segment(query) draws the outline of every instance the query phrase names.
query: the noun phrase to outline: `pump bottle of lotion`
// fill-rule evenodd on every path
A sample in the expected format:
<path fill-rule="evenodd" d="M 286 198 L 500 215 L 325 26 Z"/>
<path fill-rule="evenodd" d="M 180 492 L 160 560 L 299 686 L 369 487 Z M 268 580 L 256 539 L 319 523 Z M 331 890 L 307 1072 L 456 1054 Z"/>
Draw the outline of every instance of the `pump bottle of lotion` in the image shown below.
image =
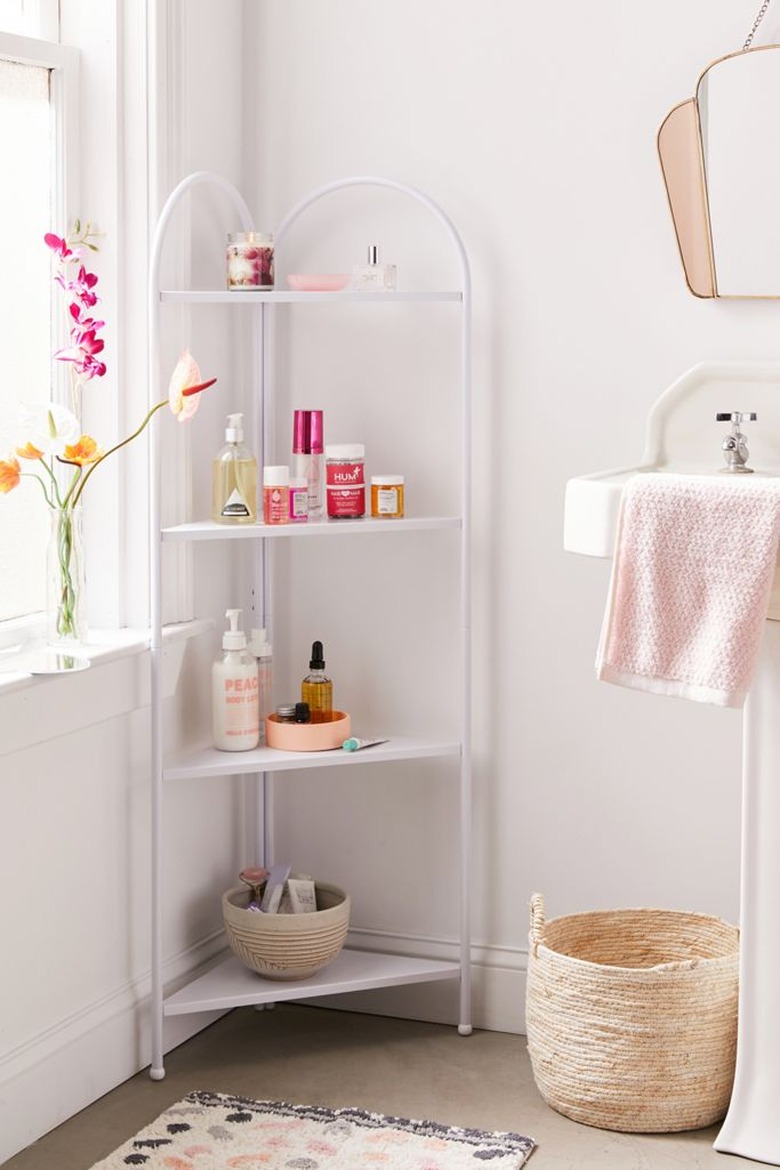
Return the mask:
<path fill-rule="evenodd" d="M 257 513 L 257 464 L 255 458 L 244 444 L 243 414 L 228 415 L 225 434 L 226 444 L 219 452 L 213 464 L 213 495 L 212 518 L 215 522 L 232 524 L 255 523 Z"/>
<path fill-rule="evenodd" d="M 215 661 L 212 668 L 212 692 L 213 734 L 215 747 L 220 750 L 231 751 L 249 750 L 257 746 L 259 739 L 259 684 L 257 659 L 247 651 L 246 634 L 237 628 L 241 610 L 232 609 L 225 612 L 231 628 L 223 635 L 222 645 L 224 654 Z"/>
<path fill-rule="evenodd" d="M 259 729 L 260 739 L 265 739 L 265 718 L 275 710 L 273 702 L 273 673 L 272 646 L 267 639 L 267 634 L 264 628 L 252 630 L 248 648 L 250 653 L 257 660 L 258 674 L 259 716 Z"/>

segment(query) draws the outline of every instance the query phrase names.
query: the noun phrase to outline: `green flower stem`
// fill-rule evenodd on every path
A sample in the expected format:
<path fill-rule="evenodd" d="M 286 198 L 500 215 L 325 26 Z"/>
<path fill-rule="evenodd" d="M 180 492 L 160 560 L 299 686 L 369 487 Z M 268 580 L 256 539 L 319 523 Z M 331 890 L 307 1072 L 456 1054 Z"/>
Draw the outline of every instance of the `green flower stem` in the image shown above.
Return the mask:
<path fill-rule="evenodd" d="M 61 507 L 56 509 L 56 545 L 58 572 L 58 581 L 56 603 L 56 631 L 59 636 L 78 638 L 77 613 L 78 596 L 74 583 L 74 556 L 74 534 L 73 530 L 74 516 L 70 509 Z"/>
<path fill-rule="evenodd" d="M 41 457 L 39 462 L 49 476 L 52 485 L 54 500 L 57 502 L 52 502 L 51 506 L 62 506 L 63 502 L 60 493 L 58 483 L 51 466 Z"/>
<path fill-rule="evenodd" d="M 74 508 L 78 503 L 85 486 L 92 474 L 101 463 L 112 454 L 128 444 L 141 434 L 157 411 L 168 404 L 168 400 L 164 399 L 150 409 L 137 429 L 123 440 L 105 452 L 93 463 L 81 478 L 70 505 Z"/>
<path fill-rule="evenodd" d="M 57 506 L 48 493 L 44 482 L 39 475 L 31 472 L 20 472 L 21 477 L 33 478 L 39 482 L 47 504 L 52 509 Z"/>

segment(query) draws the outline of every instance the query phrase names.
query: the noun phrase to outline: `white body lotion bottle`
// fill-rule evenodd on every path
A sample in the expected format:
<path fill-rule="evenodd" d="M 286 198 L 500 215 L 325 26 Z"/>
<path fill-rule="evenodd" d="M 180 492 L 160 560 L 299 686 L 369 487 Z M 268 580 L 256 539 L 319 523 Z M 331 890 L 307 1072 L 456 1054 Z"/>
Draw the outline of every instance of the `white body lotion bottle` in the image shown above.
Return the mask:
<path fill-rule="evenodd" d="M 249 750 L 257 746 L 259 739 L 259 684 L 257 659 L 248 653 L 246 634 L 237 628 L 241 610 L 233 609 L 225 611 L 231 628 L 224 634 L 222 644 L 224 654 L 212 664 L 212 693 L 213 735 L 215 747 L 220 750 L 231 751 Z"/>

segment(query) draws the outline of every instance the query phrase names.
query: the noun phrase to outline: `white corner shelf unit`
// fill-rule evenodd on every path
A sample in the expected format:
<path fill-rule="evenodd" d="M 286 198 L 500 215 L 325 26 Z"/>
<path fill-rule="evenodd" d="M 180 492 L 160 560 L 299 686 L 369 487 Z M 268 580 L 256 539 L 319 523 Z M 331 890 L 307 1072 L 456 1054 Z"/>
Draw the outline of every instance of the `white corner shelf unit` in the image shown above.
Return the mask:
<path fill-rule="evenodd" d="M 256 306 L 259 359 L 256 363 L 261 420 L 268 418 L 272 389 L 268 355 L 272 315 L 278 305 L 358 301 L 362 304 L 453 302 L 460 312 L 460 398 L 461 489 L 459 513 L 448 516 L 415 516 L 397 520 L 311 521 L 302 525 L 265 526 L 261 523 L 231 527 L 205 521 L 161 527 L 162 442 L 159 428 L 151 428 L 150 516 L 152 797 L 151 802 L 151 1079 L 164 1077 L 164 1021 L 167 1016 L 311 998 L 354 991 L 442 980 L 459 980 L 459 1033 L 471 1033 L 470 913 L 471 757 L 470 570 L 470 273 L 466 252 L 454 225 L 438 205 L 421 191 L 390 179 L 356 176 L 318 188 L 291 209 L 274 234 L 277 253 L 300 215 L 323 196 L 355 185 L 389 188 L 422 204 L 440 225 L 457 256 L 461 288 L 441 291 L 341 292 L 181 290 L 160 288 L 161 257 L 171 219 L 186 192 L 203 183 L 218 187 L 227 198 L 243 230 L 253 230 L 252 218 L 243 197 L 226 179 L 212 172 L 197 172 L 184 179 L 170 195 L 160 215 L 153 243 L 149 278 L 150 404 L 161 400 L 160 340 L 166 303 Z M 259 747 L 252 751 L 230 753 L 199 745 L 173 756 L 165 751 L 162 711 L 162 548 L 164 543 L 257 541 L 259 548 L 256 594 L 262 599 L 268 586 L 267 541 L 357 538 L 370 533 L 392 541 L 395 533 L 424 533 L 452 528 L 459 533 L 460 593 L 460 667 L 458 737 L 453 739 L 393 737 L 365 753 L 294 753 Z M 267 815 L 272 816 L 272 802 L 265 798 L 266 777 L 289 770 L 342 768 L 434 757 L 457 759 L 458 785 L 459 867 L 457 960 L 452 961 L 345 947 L 339 957 L 311 979 L 291 982 L 269 981 L 247 969 L 229 953 L 174 994 L 166 994 L 163 978 L 163 918 L 164 790 L 171 783 L 202 777 L 255 776 Z M 268 826 L 258 829 L 257 858 L 268 863 Z M 259 433 L 257 450 L 270 462 L 269 436 Z M 252 621 L 252 625 L 266 625 L 264 601 Z"/>

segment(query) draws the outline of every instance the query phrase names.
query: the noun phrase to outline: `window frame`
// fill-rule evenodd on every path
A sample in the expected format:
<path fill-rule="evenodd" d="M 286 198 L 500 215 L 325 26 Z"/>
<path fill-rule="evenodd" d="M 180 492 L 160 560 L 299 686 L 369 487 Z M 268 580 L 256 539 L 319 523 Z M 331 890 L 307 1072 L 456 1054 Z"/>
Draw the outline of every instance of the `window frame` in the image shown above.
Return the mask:
<path fill-rule="evenodd" d="M 77 49 L 56 42 L 0 31 L 0 59 L 48 69 L 50 76 L 50 142 L 52 157 L 52 222 L 64 223 L 67 209 L 78 204 L 78 179 L 80 167 L 80 148 L 78 128 L 79 80 L 79 54 Z M 0 622 L 0 654 L 8 653 L 28 641 L 43 634 L 45 614 L 41 611 Z M 55 315 L 52 311 L 52 352 L 57 346 Z M 38 0 L 38 9 L 49 8 L 48 0 Z"/>

